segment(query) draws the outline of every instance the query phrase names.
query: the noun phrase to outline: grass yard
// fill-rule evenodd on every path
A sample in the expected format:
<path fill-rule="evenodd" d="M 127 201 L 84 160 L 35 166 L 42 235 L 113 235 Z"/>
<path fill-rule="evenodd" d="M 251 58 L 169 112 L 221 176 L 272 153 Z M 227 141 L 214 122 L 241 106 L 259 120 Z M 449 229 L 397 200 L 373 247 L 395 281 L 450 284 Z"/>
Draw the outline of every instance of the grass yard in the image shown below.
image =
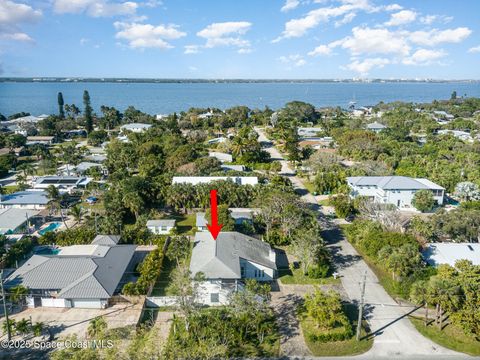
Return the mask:
<path fill-rule="evenodd" d="M 176 225 L 178 232 L 178 234 L 187 235 L 191 234 L 192 236 L 194 233 L 196 221 L 196 214 L 182 214 L 180 215 L 176 215 L 172 217 L 176 220 Z"/>
<path fill-rule="evenodd" d="M 170 273 L 174 270 L 176 266 L 176 262 L 172 261 L 165 257 L 163 262 L 162 269 L 160 275 L 157 280 L 152 291 L 152 296 L 167 296 L 166 289 L 170 283 Z"/>
<path fill-rule="evenodd" d="M 315 192 L 315 188 L 314 184 L 309 181 L 305 178 L 302 178 L 301 181 L 305 187 L 309 192 L 313 194 Z"/>
<path fill-rule="evenodd" d="M 321 278 L 318 279 L 310 278 L 304 275 L 301 269 L 294 269 L 293 272 L 289 269 L 279 269 L 278 271 L 279 277 L 278 277 L 282 284 L 289 284 L 312 285 L 317 285 L 336 284 L 340 284 L 340 278 L 334 279 L 333 277 Z"/>
<path fill-rule="evenodd" d="M 447 325 L 441 332 L 435 325 L 429 325 L 425 328 L 423 319 L 410 317 L 410 320 L 418 331 L 424 336 L 430 339 L 436 343 L 447 348 L 474 356 L 480 356 L 480 341 L 478 341 L 474 338 L 466 335 L 460 328 L 452 324 Z"/>
<path fill-rule="evenodd" d="M 365 322 L 363 324 L 361 334 L 361 340 L 357 341 L 354 334 L 351 339 L 340 341 L 331 341 L 327 342 L 311 341 L 308 334 L 317 332 L 313 324 L 306 319 L 301 320 L 301 324 L 306 344 L 314 356 L 349 356 L 358 355 L 366 352 L 373 346 L 373 338 L 363 339 L 368 333 L 368 328 Z M 350 304 L 345 306 L 345 312 L 352 325 L 353 329 L 356 329 L 358 313 L 356 306 Z"/>
<path fill-rule="evenodd" d="M 6 185 L 8 186 L 4 186 L 3 188 L 5 192 L 5 194 L 10 194 L 15 192 L 18 191 L 18 186 L 16 185 Z"/>
<path fill-rule="evenodd" d="M 153 288 L 151 296 L 167 296 L 172 295 L 168 293 L 167 288 L 171 281 L 170 277 L 172 272 L 177 266 L 176 260 L 170 260 L 166 255 L 163 261 L 162 268 L 161 272 Z M 193 250 L 193 244 L 194 243 L 190 242 L 190 251 L 187 257 L 183 260 L 188 264 L 190 263 L 192 248 Z"/>
<path fill-rule="evenodd" d="M 328 198 L 327 199 L 319 200 L 318 203 L 319 205 L 324 206 L 330 206 L 330 202 Z"/>

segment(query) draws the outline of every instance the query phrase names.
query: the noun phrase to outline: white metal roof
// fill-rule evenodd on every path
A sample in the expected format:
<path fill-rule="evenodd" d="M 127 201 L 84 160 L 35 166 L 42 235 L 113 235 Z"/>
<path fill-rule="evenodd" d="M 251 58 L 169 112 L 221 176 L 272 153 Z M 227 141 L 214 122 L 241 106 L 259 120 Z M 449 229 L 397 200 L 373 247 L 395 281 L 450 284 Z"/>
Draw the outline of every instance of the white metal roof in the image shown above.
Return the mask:
<path fill-rule="evenodd" d="M 428 263 L 434 266 L 437 266 L 441 264 L 447 264 L 454 266 L 456 261 L 463 259 L 470 260 L 475 265 L 480 265 L 480 243 L 430 243 L 422 253 L 423 256 Z"/>
<path fill-rule="evenodd" d="M 361 176 L 357 177 L 347 177 L 347 182 L 354 186 L 376 186 L 379 188 L 386 190 L 419 190 L 423 189 L 436 190 L 440 190 L 445 189 L 442 187 L 434 183 L 427 179 L 417 178 L 413 178 L 402 176 Z"/>
<path fill-rule="evenodd" d="M 146 224 L 147 227 L 155 227 L 159 226 L 174 227 L 175 225 L 176 220 L 174 219 L 161 219 L 157 220 L 148 220 Z"/>

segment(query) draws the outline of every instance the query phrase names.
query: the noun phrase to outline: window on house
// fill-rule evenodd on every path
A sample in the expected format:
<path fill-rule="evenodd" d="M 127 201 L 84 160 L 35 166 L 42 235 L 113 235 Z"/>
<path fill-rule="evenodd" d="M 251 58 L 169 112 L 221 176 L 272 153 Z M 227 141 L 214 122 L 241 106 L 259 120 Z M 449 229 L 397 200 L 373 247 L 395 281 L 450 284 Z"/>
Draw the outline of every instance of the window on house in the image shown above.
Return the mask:
<path fill-rule="evenodd" d="M 210 298 L 211 303 L 218 303 L 219 301 L 219 293 L 212 293 L 210 294 L 211 300 Z"/>
<path fill-rule="evenodd" d="M 264 270 L 259 271 L 261 272 L 260 277 L 263 277 L 261 278 L 265 277 L 265 273 Z"/>
<path fill-rule="evenodd" d="M 167 229 L 167 227 L 165 226 L 161 226 L 160 229 L 162 231 L 166 231 Z"/>
<path fill-rule="evenodd" d="M 245 276 L 245 267 L 242 266 L 241 269 L 241 277 L 244 278 Z"/>
<path fill-rule="evenodd" d="M 254 273 L 254 277 L 257 277 L 257 271 L 255 268 Z"/>

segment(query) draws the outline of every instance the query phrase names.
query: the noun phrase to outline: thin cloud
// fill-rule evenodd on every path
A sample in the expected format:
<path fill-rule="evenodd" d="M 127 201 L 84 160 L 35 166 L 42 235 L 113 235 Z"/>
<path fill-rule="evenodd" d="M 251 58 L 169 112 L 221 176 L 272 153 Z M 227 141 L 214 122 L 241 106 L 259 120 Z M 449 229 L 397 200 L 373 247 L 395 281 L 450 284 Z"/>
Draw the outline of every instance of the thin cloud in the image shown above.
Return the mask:
<path fill-rule="evenodd" d="M 469 48 L 468 52 L 471 53 L 480 53 L 480 45 L 478 46 L 477 46 Z"/>
<path fill-rule="evenodd" d="M 139 7 L 138 3 L 130 1 L 120 3 L 116 2 L 110 2 L 106 0 L 54 0 L 53 6 L 54 12 L 61 14 L 68 13 L 77 14 L 84 13 L 89 16 L 94 17 L 110 17 L 122 15 L 134 15 Z"/>
<path fill-rule="evenodd" d="M 286 0 L 284 5 L 281 9 L 282 12 L 287 12 L 296 8 L 297 8 L 300 3 L 300 1 L 298 0 Z"/>

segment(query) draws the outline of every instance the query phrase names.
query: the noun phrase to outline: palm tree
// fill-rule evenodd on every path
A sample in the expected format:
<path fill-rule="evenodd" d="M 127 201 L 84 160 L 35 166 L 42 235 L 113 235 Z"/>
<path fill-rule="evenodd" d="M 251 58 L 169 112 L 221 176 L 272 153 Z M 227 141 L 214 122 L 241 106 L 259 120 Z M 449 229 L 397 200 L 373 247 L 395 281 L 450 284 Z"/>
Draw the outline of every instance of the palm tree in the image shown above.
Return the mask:
<path fill-rule="evenodd" d="M 103 317 L 99 316 L 90 321 L 87 329 L 87 333 L 90 338 L 96 337 L 102 334 L 107 328 L 107 324 Z"/>
<path fill-rule="evenodd" d="M 13 331 L 16 325 L 16 321 L 13 319 L 9 319 L 8 322 L 8 324 L 6 320 L 2 322 L 2 330 L 4 334 L 9 333 L 7 332 L 13 333 Z"/>
<path fill-rule="evenodd" d="M 55 150 L 61 159 L 62 159 L 66 166 L 67 171 L 67 175 L 70 176 L 70 170 L 69 165 L 77 165 L 81 161 L 82 155 L 85 150 L 82 148 L 77 148 L 77 142 L 69 142 L 71 143 L 62 144 Z"/>
<path fill-rule="evenodd" d="M 86 212 L 84 209 L 84 208 L 77 204 L 71 208 L 69 210 L 68 214 L 72 216 L 76 222 L 77 223 L 81 223 L 82 220 Z"/>
<path fill-rule="evenodd" d="M 445 312 L 455 310 L 458 306 L 460 302 L 461 288 L 455 280 L 447 278 L 443 278 L 437 275 L 432 277 L 429 282 L 428 291 L 428 295 L 431 300 L 430 301 L 436 305 L 436 323 L 440 331 L 443 327 L 444 315 Z"/>
<path fill-rule="evenodd" d="M 144 205 L 144 203 L 140 196 L 137 192 L 127 192 L 123 197 L 123 201 L 125 206 L 133 213 L 136 219 L 139 217 L 140 210 L 141 210 Z"/>
<path fill-rule="evenodd" d="M 49 200 L 47 206 L 51 212 L 55 213 L 58 211 L 60 214 L 62 221 L 67 229 L 68 229 L 68 227 L 65 221 L 65 219 L 63 215 L 62 202 L 62 196 L 57 188 L 53 185 L 49 185 L 46 190 L 47 197 Z"/>
<path fill-rule="evenodd" d="M 10 300 L 12 303 L 16 303 L 20 305 L 24 302 L 23 301 L 24 297 L 28 294 L 28 289 L 21 285 L 17 285 L 19 286 L 12 287 L 10 290 Z"/>
<path fill-rule="evenodd" d="M 28 333 L 30 332 L 31 324 L 30 320 L 24 318 L 22 319 L 16 323 L 15 330 L 16 328 L 17 333 L 23 334 L 23 335 Z"/>
<path fill-rule="evenodd" d="M 36 171 L 35 167 L 30 163 L 23 163 L 17 167 L 17 169 L 22 171 L 23 172 L 23 176 L 26 178 L 29 176 L 35 175 Z"/>
<path fill-rule="evenodd" d="M 428 282 L 424 280 L 421 280 L 414 283 L 411 288 L 410 293 L 410 298 L 415 304 L 419 305 L 423 305 L 425 309 L 425 314 L 424 325 L 427 326 L 428 324 L 428 305 L 429 299 Z"/>
<path fill-rule="evenodd" d="M 46 325 L 42 322 L 37 322 L 31 326 L 34 336 L 39 336 L 41 335 L 43 330 L 45 326 Z"/>

